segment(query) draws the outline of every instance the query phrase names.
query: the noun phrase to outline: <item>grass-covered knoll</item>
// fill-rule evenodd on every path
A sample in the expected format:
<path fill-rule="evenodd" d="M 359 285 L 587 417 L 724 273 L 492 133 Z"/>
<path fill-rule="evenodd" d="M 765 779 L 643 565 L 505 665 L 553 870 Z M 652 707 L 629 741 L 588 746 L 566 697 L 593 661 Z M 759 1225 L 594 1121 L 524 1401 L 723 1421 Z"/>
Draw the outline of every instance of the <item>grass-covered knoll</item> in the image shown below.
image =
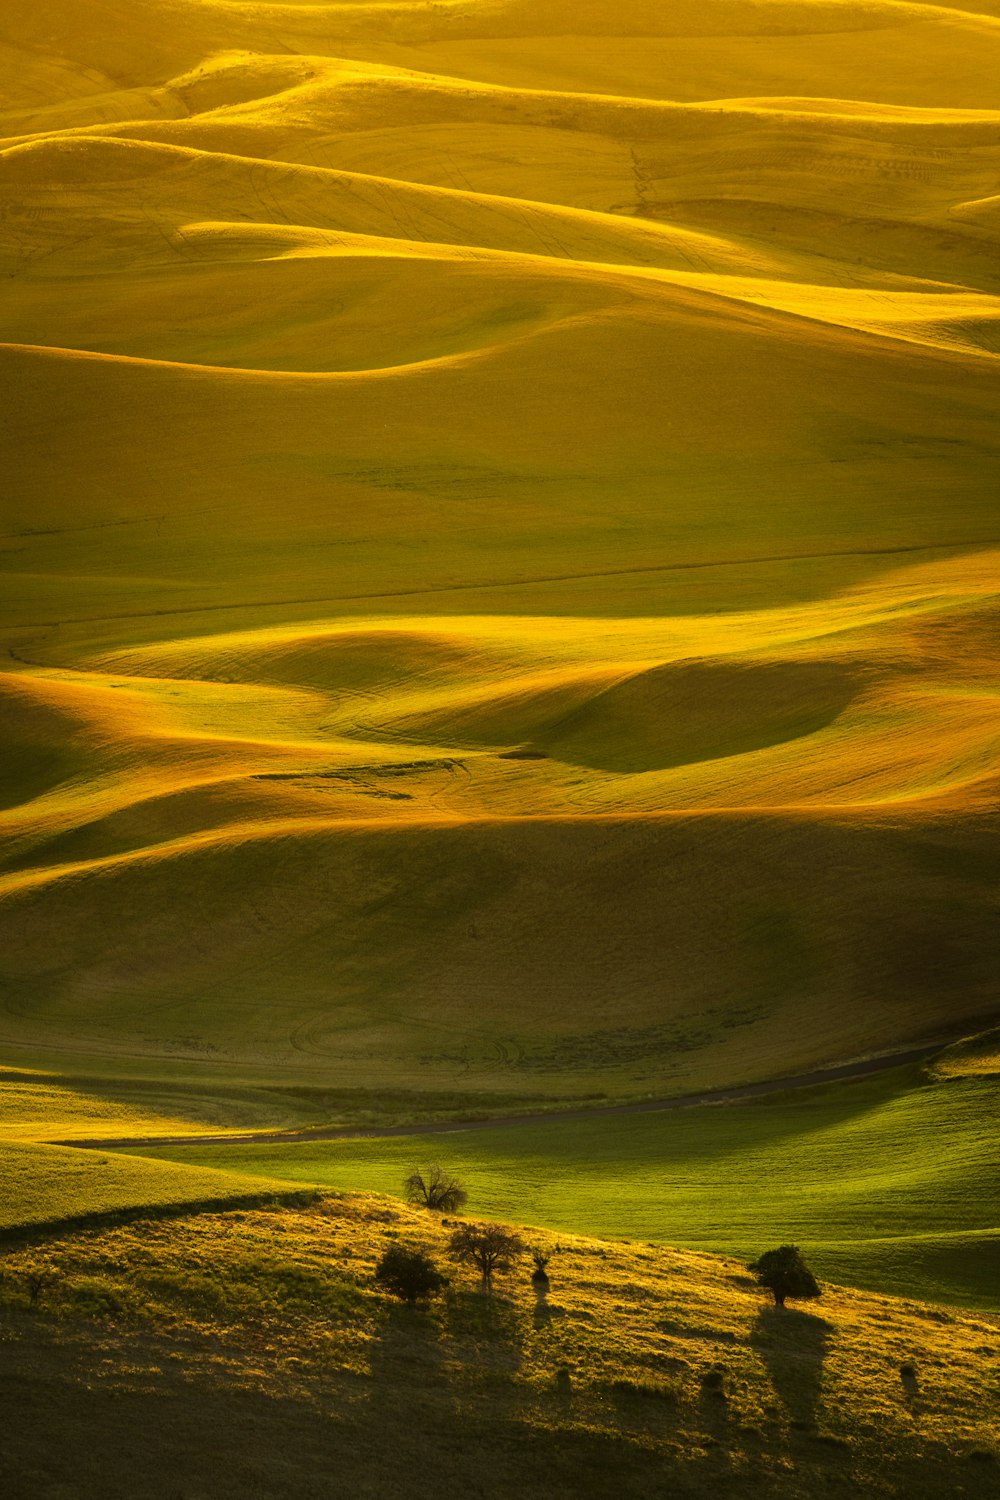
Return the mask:
<path fill-rule="evenodd" d="M 441 1161 L 470 1189 L 470 1211 L 570 1230 L 749 1255 L 760 1242 L 793 1240 L 808 1248 L 820 1271 L 852 1284 L 903 1294 L 998 1308 L 997 1269 L 1000 1240 L 1000 1175 L 995 1130 L 1000 1094 L 995 1078 L 967 1078 L 928 1084 L 915 1070 L 735 1105 L 700 1107 L 660 1114 L 612 1115 L 433 1136 L 324 1142 L 311 1144 L 167 1148 L 176 1159 L 344 1188 L 401 1192 L 403 1177 L 415 1163 Z"/>
<path fill-rule="evenodd" d="M 310 1209 L 240 1212 L 76 1234 L 5 1255 L 0 1283 L 5 1354 L 0 1389 L 5 1415 L 5 1491 L 17 1500 L 69 1486 L 83 1500 L 100 1500 L 119 1488 L 140 1500 L 164 1500 L 189 1489 L 235 1500 L 255 1492 L 279 1500 L 335 1489 L 368 1500 L 403 1500 L 414 1493 L 414 1477 L 437 1496 L 562 1500 L 600 1494 L 794 1500 L 816 1494 L 939 1497 L 986 1494 L 995 1474 L 1000 1327 L 993 1318 L 944 1311 L 827 1286 L 820 1302 L 778 1315 L 738 1262 L 649 1246 L 529 1232 L 531 1242 L 554 1251 L 548 1302 L 538 1302 L 529 1281 L 530 1261 L 497 1282 L 497 1297 L 484 1299 L 474 1276 L 455 1267 L 446 1297 L 412 1312 L 375 1290 L 374 1262 L 389 1245 L 426 1247 L 442 1265 L 448 1230 L 426 1214 L 368 1195 L 337 1197 Z M 32 1309 L 26 1272 L 56 1273 Z"/>
<path fill-rule="evenodd" d="M 36 1233 L 51 1227 L 126 1214 L 187 1211 L 199 1206 L 243 1202 L 295 1191 L 293 1185 L 263 1176 L 251 1177 L 196 1165 L 185 1165 L 92 1151 L 5 1141 L 0 1144 L 0 1237 Z"/>
<path fill-rule="evenodd" d="M 1000 1029 L 993 1029 L 955 1043 L 945 1049 L 934 1059 L 934 1073 L 940 1077 L 993 1077 L 1000 1072 Z"/>
<path fill-rule="evenodd" d="M 84 1077 L 68 1077 L 42 1070 L 4 1069 L 0 1074 L 0 1138 L 19 1141 L 68 1142 L 80 1139 L 181 1133 L 230 1128 L 259 1128 L 292 1123 L 307 1123 L 316 1116 L 307 1103 L 249 1088 L 211 1091 L 194 1087 L 125 1080 L 95 1080 Z"/>

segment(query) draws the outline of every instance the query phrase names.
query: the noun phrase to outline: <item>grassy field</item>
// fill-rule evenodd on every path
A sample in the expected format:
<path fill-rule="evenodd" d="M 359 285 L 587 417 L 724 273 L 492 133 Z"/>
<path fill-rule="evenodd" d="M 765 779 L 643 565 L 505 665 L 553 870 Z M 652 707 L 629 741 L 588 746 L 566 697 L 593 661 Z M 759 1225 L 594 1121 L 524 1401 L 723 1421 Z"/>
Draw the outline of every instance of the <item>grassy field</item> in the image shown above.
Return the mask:
<path fill-rule="evenodd" d="M 295 1192 L 290 1183 L 196 1166 L 150 1161 L 134 1157 L 7 1141 L 0 1144 L 0 1238 L 8 1239 L 92 1220 L 152 1212 L 185 1213 L 206 1205 L 224 1206 Z"/>
<path fill-rule="evenodd" d="M 995 1482 L 1000 1325 L 995 1317 L 961 1314 L 827 1286 L 820 1302 L 775 1314 L 736 1261 L 531 1230 L 530 1242 L 553 1249 L 549 1298 L 536 1301 L 525 1261 L 485 1300 L 471 1275 L 456 1267 L 445 1300 L 414 1312 L 390 1303 L 371 1283 L 375 1259 L 389 1244 L 423 1245 L 442 1263 L 447 1228 L 386 1199 L 344 1196 L 308 1209 L 241 1212 L 77 1234 L 5 1255 L 0 1283 L 5 1492 L 14 1500 L 66 1493 L 97 1500 L 119 1490 L 165 1500 L 182 1493 L 294 1500 L 331 1491 L 374 1500 L 409 1500 L 419 1473 L 439 1496 L 572 1500 L 582 1489 L 640 1500 L 657 1495 L 792 1500 L 817 1494 L 926 1497 L 985 1496 Z M 32 1308 L 27 1275 L 40 1269 L 55 1278 Z"/>
<path fill-rule="evenodd" d="M 62 1077 L 57 1074 L 13 1069 L 0 1073 L 0 1140 L 64 1142 L 80 1139 L 164 1134 L 171 1135 L 215 1129 L 263 1128 L 294 1123 L 305 1125 L 314 1122 L 320 1113 L 303 1100 L 252 1089 L 219 1090 L 215 1094 L 194 1087 L 174 1086 Z"/>
<path fill-rule="evenodd" d="M 0 114 L 0 336 L 8 439 L 0 693 L 0 1043 L 7 1066 L 238 1089 L 269 1086 L 551 1098 L 665 1092 L 778 1075 L 979 1023 L 996 1013 L 997 563 L 997 201 L 1000 11 L 875 0 L 543 1 L 303 6 L 152 0 L 124 23 L 114 0 L 46 0 L 0 17 L 10 87 Z"/>
<path fill-rule="evenodd" d="M 915 1068 L 864 1081 L 781 1095 L 739 1105 L 699 1107 L 671 1113 L 609 1116 L 427 1136 L 247 1146 L 158 1148 L 155 1154 L 177 1161 L 342 1188 L 398 1193 L 412 1165 L 440 1160 L 469 1185 L 470 1211 L 565 1230 L 752 1256 L 769 1242 L 800 1242 L 823 1273 L 848 1283 L 894 1293 L 1000 1309 L 996 1272 L 1000 1256 L 996 1130 L 1000 1080 L 989 1075 L 928 1084 Z"/>
<path fill-rule="evenodd" d="M 609 1114 L 479 1130 L 358 1140 L 154 1147 L 115 1152 L 116 1138 L 315 1126 L 336 1118 L 364 1127 L 425 1118 L 470 1119 L 494 1106 L 524 1111 L 526 1098 L 335 1093 L 184 1086 L 10 1073 L 0 1081 L 0 1132 L 25 1170 L 11 1176 L 5 1194 L 6 1223 L 83 1216 L 101 1194 L 113 1206 L 152 1203 L 141 1163 L 172 1164 L 187 1202 L 206 1195 L 186 1174 L 216 1173 L 229 1187 L 257 1191 L 261 1181 L 399 1193 L 403 1176 L 414 1163 L 443 1159 L 470 1184 L 474 1210 L 564 1230 L 749 1255 L 766 1239 L 792 1237 L 808 1246 L 822 1272 L 848 1283 L 907 1296 L 997 1308 L 996 1267 L 1000 1244 L 995 1120 L 1000 1097 L 994 1032 L 947 1048 L 928 1065 L 747 1102 L 634 1115 Z M 25 1143 L 96 1138 L 109 1142 L 101 1153 L 26 1147 Z M 48 1170 L 21 1201 L 38 1148 Z M 77 1203 L 82 1182 L 88 1202 Z"/>

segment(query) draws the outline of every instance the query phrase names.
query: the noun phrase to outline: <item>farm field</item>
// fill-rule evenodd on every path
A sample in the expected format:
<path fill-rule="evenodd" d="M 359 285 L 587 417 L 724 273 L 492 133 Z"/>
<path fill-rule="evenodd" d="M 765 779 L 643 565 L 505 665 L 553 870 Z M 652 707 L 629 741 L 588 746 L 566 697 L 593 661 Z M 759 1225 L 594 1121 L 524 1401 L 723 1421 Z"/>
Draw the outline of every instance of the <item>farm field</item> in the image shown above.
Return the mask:
<path fill-rule="evenodd" d="M 0 1241 L 71 1225 L 134 1214 L 191 1212 L 200 1207 L 247 1203 L 281 1194 L 294 1195 L 294 1185 L 263 1178 L 255 1179 L 222 1170 L 148 1161 L 137 1158 L 16 1142 L 0 1142 Z"/>
<path fill-rule="evenodd" d="M 308 1130 L 332 1125 L 393 1127 L 413 1122 L 488 1117 L 500 1110 L 513 1116 L 532 1110 L 564 1111 L 566 1099 L 539 1099 L 538 1095 L 492 1094 L 486 1100 L 477 1093 L 275 1087 L 262 1087 L 122 1077 L 68 1076 L 42 1070 L 8 1069 L 0 1072 L 0 1139 L 72 1144 L 76 1140 L 115 1140 L 287 1129 Z M 575 1106 L 600 1107 L 605 1099 L 581 1096 L 572 1101 Z"/>
<path fill-rule="evenodd" d="M 995 1489 L 1000 1388 L 1000 925 L 1000 0 L 8 0 L 0 9 L 0 912 L 0 1491 L 11 1500 L 329 1500 L 328 1475 L 358 1500 L 450 1499 L 587 1500 L 588 1494 L 687 1500 L 950 1500 Z M 473 1216 L 497 1217 L 554 1254 L 551 1304 L 532 1296 L 525 1259 L 489 1300 L 456 1268 L 445 1296 L 418 1310 L 391 1305 L 372 1280 L 377 1255 L 398 1242 L 446 1259 L 448 1227 L 399 1201 L 405 1172 L 436 1160 L 462 1177 Z M 747 1277 L 750 1258 L 794 1239 L 824 1284 L 820 1303 L 779 1316 Z M 647 1112 L 599 1111 L 861 1066 L 885 1071 L 745 1100 Z M 224 1139 L 284 1129 L 297 1141 Z"/>
<path fill-rule="evenodd" d="M 316 6 L 153 0 L 124 19 L 115 0 L 13 0 L 0 19 L 0 48 L 12 86 L 0 112 L 0 330 L 5 429 L 0 916 L 0 1046 L 10 1067 L 227 1089 L 381 1090 L 560 1100 L 678 1092 L 773 1077 L 982 1026 L 996 1015 L 998 465 L 1000 12 L 879 0 L 714 0 L 677 4 L 494 0 Z"/>

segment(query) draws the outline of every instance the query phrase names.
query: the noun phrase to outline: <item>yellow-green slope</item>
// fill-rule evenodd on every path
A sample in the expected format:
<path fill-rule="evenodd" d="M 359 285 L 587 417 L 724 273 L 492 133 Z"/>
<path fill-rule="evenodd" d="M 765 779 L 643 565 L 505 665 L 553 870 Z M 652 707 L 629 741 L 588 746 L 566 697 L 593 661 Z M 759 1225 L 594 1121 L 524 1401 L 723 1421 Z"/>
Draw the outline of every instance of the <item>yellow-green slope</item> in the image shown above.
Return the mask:
<path fill-rule="evenodd" d="M 612 1492 L 632 1500 L 666 1492 L 690 1500 L 801 1500 L 814 1494 L 933 1497 L 987 1496 L 996 1478 L 997 1317 L 964 1314 L 826 1285 L 821 1300 L 775 1313 L 738 1261 L 533 1230 L 524 1237 L 551 1255 L 549 1296 L 535 1299 L 527 1256 L 483 1299 L 469 1269 L 446 1265 L 447 1226 L 374 1195 L 344 1195 L 301 1211 L 256 1211 L 68 1236 L 7 1256 L 0 1298 L 5 1337 L 0 1389 L 8 1419 L 4 1473 L 15 1496 L 71 1487 L 82 1500 L 101 1500 L 114 1489 L 157 1500 L 195 1485 L 229 1500 L 253 1491 L 294 1500 L 324 1476 L 367 1500 L 412 1495 L 416 1469 L 445 1500 L 470 1494 L 548 1500 Z M 377 1289 L 372 1273 L 383 1250 L 400 1244 L 429 1251 L 453 1276 L 446 1295 L 425 1309 L 405 1310 Z M 26 1276 L 43 1268 L 59 1274 L 34 1309 L 29 1306 Z M 58 1406 L 58 1425 L 42 1420 Z"/>
<path fill-rule="evenodd" d="M 632 1092 L 776 1074 L 962 1026 L 995 1011 L 997 549 L 999 8 L 809 0 L 605 4 L 253 5 L 157 0 L 138 13 L 107 0 L 10 6 L 0 20 L 3 66 L 15 82 L 0 121 L 2 372 L 6 437 L 2 829 L 0 1038 L 15 1060 L 367 1085 Z"/>
<path fill-rule="evenodd" d="M 96 1221 L 141 1214 L 185 1214 L 204 1208 L 251 1204 L 277 1196 L 293 1196 L 294 1186 L 265 1177 L 250 1178 L 229 1172 L 58 1147 L 5 1141 L 0 1146 L 0 1239 L 15 1239 Z"/>

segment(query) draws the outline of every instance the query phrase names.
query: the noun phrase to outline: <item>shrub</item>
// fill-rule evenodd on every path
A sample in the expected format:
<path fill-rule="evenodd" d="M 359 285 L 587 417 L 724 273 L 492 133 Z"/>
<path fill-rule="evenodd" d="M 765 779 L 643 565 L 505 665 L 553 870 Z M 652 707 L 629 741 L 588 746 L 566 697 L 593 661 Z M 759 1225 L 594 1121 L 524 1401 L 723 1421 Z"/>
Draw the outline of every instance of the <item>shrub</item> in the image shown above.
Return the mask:
<path fill-rule="evenodd" d="M 375 1282 L 386 1291 L 411 1305 L 420 1300 L 427 1300 L 441 1291 L 447 1284 L 447 1279 L 437 1268 L 431 1258 L 421 1251 L 407 1249 L 400 1245 L 393 1245 L 386 1250 L 376 1266 Z"/>
<path fill-rule="evenodd" d="M 404 1180 L 404 1191 L 408 1201 L 436 1212 L 448 1213 L 458 1211 L 466 1203 L 468 1195 L 457 1179 L 449 1175 L 438 1164 L 423 1168 L 414 1168 Z"/>
<path fill-rule="evenodd" d="M 652 1400 L 676 1403 L 678 1396 L 676 1387 L 662 1382 L 633 1380 L 625 1377 L 609 1382 L 608 1390 L 614 1396 L 624 1400 Z"/>
<path fill-rule="evenodd" d="M 549 1278 L 547 1272 L 547 1266 L 551 1259 L 551 1255 L 536 1248 L 531 1251 L 534 1265 L 531 1279 L 536 1288 L 547 1288 L 549 1284 Z"/>
<path fill-rule="evenodd" d="M 87 1276 L 70 1281 L 68 1285 L 68 1293 L 76 1310 L 90 1316 L 109 1316 L 123 1311 L 125 1305 L 122 1295 L 122 1289 L 108 1276 Z"/>
<path fill-rule="evenodd" d="M 23 1274 L 24 1283 L 29 1297 L 30 1304 L 34 1306 L 61 1280 L 61 1273 L 55 1268 L 48 1266 L 34 1266 L 27 1269 Z"/>

